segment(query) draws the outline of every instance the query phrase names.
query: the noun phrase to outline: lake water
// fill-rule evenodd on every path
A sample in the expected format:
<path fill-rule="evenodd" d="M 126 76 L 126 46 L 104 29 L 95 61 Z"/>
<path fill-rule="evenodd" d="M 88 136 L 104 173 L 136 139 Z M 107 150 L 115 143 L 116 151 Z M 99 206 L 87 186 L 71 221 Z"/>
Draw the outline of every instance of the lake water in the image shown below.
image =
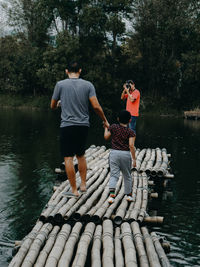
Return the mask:
<path fill-rule="evenodd" d="M 52 188 L 56 181 L 56 176 L 54 172 L 55 167 L 58 167 L 62 161 L 59 150 L 59 113 L 48 111 L 14 110 L 4 110 L 0 111 L 0 267 L 8 266 L 12 256 L 12 248 L 4 245 L 10 245 L 13 240 L 20 240 L 31 230 L 42 210 L 52 194 Z M 165 222 L 162 226 L 154 228 L 161 236 L 165 235 L 171 246 L 171 251 L 168 255 L 170 262 L 172 266 L 200 266 L 200 146 L 200 121 L 189 121 L 182 118 L 177 118 L 154 116 L 142 116 L 138 119 L 137 126 L 137 132 L 136 147 L 141 148 L 166 148 L 168 153 L 172 155 L 170 165 L 175 176 L 171 184 L 171 197 L 158 201 L 156 208 L 158 216 L 164 216 Z M 103 138 L 103 128 L 101 128 L 101 122 L 96 116 L 91 125 L 88 142 L 88 148 L 91 144 L 100 145 L 107 144 L 108 148 L 110 144 L 105 142 Z"/>

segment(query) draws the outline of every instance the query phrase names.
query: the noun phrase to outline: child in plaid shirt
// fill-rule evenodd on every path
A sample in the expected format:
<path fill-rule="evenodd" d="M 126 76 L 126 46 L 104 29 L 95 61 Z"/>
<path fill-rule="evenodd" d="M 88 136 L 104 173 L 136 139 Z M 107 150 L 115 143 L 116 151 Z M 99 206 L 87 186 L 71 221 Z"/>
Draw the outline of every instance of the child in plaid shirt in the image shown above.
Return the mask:
<path fill-rule="evenodd" d="M 113 124 L 107 128 L 108 127 L 104 126 L 105 130 L 104 131 L 104 136 L 105 140 L 109 140 L 111 137 L 111 142 L 112 146 L 109 159 L 110 163 L 110 179 L 109 184 L 110 192 L 110 196 L 108 200 L 109 203 L 113 203 L 115 198 L 115 188 L 120 175 L 120 171 L 122 172 L 124 180 L 124 193 L 127 197 L 126 196 L 127 201 L 133 201 L 132 194 L 132 185 L 131 166 L 136 167 L 135 149 L 134 145 L 136 136 L 135 132 L 128 127 L 128 125 L 131 120 L 131 113 L 125 110 L 121 110 L 117 119 L 118 119 L 119 124 Z"/>

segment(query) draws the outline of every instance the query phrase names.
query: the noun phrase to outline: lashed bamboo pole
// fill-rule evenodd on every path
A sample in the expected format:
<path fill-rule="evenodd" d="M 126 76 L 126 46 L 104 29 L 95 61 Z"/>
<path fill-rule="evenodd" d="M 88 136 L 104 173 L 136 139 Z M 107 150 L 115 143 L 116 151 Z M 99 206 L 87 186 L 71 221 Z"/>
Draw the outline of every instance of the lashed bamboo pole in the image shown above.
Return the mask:
<path fill-rule="evenodd" d="M 139 212 L 140 212 L 140 210 L 142 202 L 142 182 L 141 175 L 139 175 L 137 192 L 136 197 L 136 199 L 134 207 L 130 214 L 129 219 L 129 221 L 132 221 L 137 220 Z"/>
<path fill-rule="evenodd" d="M 79 222 L 77 222 L 74 226 L 66 243 L 62 254 L 58 263 L 58 267 L 70 267 L 70 265 L 74 251 L 74 248 L 79 238 L 79 235 L 82 228 L 82 224 Z"/>
<path fill-rule="evenodd" d="M 87 191 L 87 193 L 81 196 L 77 202 L 72 206 L 74 207 L 71 207 L 69 211 L 64 215 L 64 219 L 67 220 L 68 220 L 73 213 L 79 208 L 81 204 L 85 202 L 85 201 L 96 189 L 102 182 L 105 178 L 106 175 L 108 171 L 108 169 L 103 169 L 103 170 L 99 177 L 97 181 L 91 185 Z M 92 203 L 91 204 L 92 206 Z"/>
<path fill-rule="evenodd" d="M 124 196 L 124 197 L 116 212 L 114 219 L 114 223 L 117 225 L 120 225 L 121 224 L 126 212 L 126 209 L 128 205 L 128 201 L 126 200 L 126 196 Z"/>
<path fill-rule="evenodd" d="M 144 223 L 147 224 L 162 224 L 164 219 L 164 217 L 160 216 L 146 216 L 144 219 Z"/>
<path fill-rule="evenodd" d="M 128 267 L 136 267 L 138 266 L 137 262 L 136 251 L 132 238 L 132 234 L 131 229 L 129 223 L 125 222 L 121 225 L 122 240 L 124 248 L 125 258 L 125 266 Z"/>
<path fill-rule="evenodd" d="M 90 217 L 94 215 L 97 210 L 103 205 L 108 196 L 109 192 L 109 185 L 107 184 L 104 191 L 103 192 L 100 199 L 99 200 L 95 206 L 91 208 L 88 212 L 84 214 L 82 218 L 84 222 L 85 220 L 86 222 L 89 221 Z M 107 177 L 109 180 L 110 176 L 110 173 L 108 173 Z"/>
<path fill-rule="evenodd" d="M 109 202 L 108 204 L 107 198 L 101 206 L 102 207 L 99 207 L 97 211 L 92 215 L 91 220 L 96 223 L 99 222 L 102 217 L 105 213 L 108 207 L 109 207 Z M 121 187 L 122 180 L 122 176 L 120 175 L 119 181 L 117 183 L 115 191 L 116 195 L 117 195 Z"/>
<path fill-rule="evenodd" d="M 123 181 L 121 188 L 119 192 L 115 198 L 115 199 L 114 203 L 111 204 L 106 211 L 106 212 L 103 217 L 103 220 L 108 219 L 110 218 L 114 210 L 116 209 L 120 202 L 123 197 L 124 197 L 125 202 L 123 202 L 124 204 L 124 208 L 126 203 L 127 206 L 127 202 L 124 196 L 124 183 Z"/>
<path fill-rule="evenodd" d="M 148 229 L 145 227 L 141 227 L 141 231 L 143 235 L 144 240 L 146 249 L 149 262 L 151 267 L 161 267 L 158 256 L 155 249 L 153 242 L 150 235 L 149 234 Z"/>
<path fill-rule="evenodd" d="M 151 157 L 151 150 L 149 147 L 146 151 L 146 154 L 142 163 L 141 162 L 140 172 L 144 172 L 146 169 L 147 164 L 149 161 Z"/>
<path fill-rule="evenodd" d="M 146 149 L 142 149 L 137 156 L 136 161 L 136 167 L 132 169 L 135 171 L 139 171 L 140 169 L 141 164 L 143 160 L 143 158 L 146 152 Z"/>
<path fill-rule="evenodd" d="M 153 167 L 155 160 L 156 155 L 155 150 L 156 149 L 152 149 L 151 152 L 151 157 L 149 161 L 147 162 L 146 169 L 145 171 L 148 176 L 151 174 L 151 171 Z"/>
<path fill-rule="evenodd" d="M 121 238 L 120 229 L 121 228 L 117 227 L 116 226 L 115 230 L 114 249 L 115 247 L 115 267 L 124 267 L 124 258 L 122 250 L 122 245 Z"/>
<path fill-rule="evenodd" d="M 148 197 L 148 181 L 146 173 L 143 172 L 142 177 L 143 186 L 142 195 L 142 202 L 139 214 L 137 219 L 140 223 L 141 222 L 143 221 L 146 214 L 147 209 Z"/>
<path fill-rule="evenodd" d="M 93 243 L 91 254 L 91 267 L 101 267 L 101 254 L 102 238 L 102 225 L 98 225 L 96 228 L 96 229 L 94 234 Z"/>
<path fill-rule="evenodd" d="M 38 256 L 42 246 L 43 246 L 49 234 L 53 227 L 50 223 L 45 223 L 47 224 L 44 224 L 40 231 L 34 240 L 31 246 L 30 247 L 28 252 L 21 266 L 24 267 L 32 267 L 36 260 Z"/>
<path fill-rule="evenodd" d="M 9 265 L 9 267 L 17 267 L 21 266 L 22 263 L 33 241 L 42 227 L 43 225 L 44 224 L 40 221 L 38 221 L 30 233 L 25 237 L 21 246 L 18 252 L 12 260 Z"/>
<path fill-rule="evenodd" d="M 167 257 L 163 249 L 157 236 L 155 232 L 152 232 L 151 235 L 151 237 L 155 247 L 157 253 L 162 267 L 169 267 L 171 266 Z"/>
<path fill-rule="evenodd" d="M 65 205 L 60 206 L 58 210 L 57 208 L 55 213 L 55 210 L 53 214 L 52 216 L 53 216 L 55 221 L 58 222 L 62 222 L 64 216 L 77 201 L 77 199 L 75 198 L 71 198 L 71 199 L 67 201 Z M 93 172 L 93 176 L 88 180 L 87 178 L 86 186 L 89 187 L 91 183 L 92 183 L 97 179 L 100 174 L 102 170 L 103 169 L 98 169 L 100 170 L 94 170 Z M 64 199 L 66 199 L 65 197 Z"/>
<path fill-rule="evenodd" d="M 162 152 L 162 163 L 160 167 L 157 171 L 157 175 L 160 177 L 162 177 L 166 175 L 168 166 L 168 159 L 167 152 L 165 148 L 163 148 L 161 154 Z"/>
<path fill-rule="evenodd" d="M 74 261 L 73 262 L 72 267 L 84 267 L 85 265 L 86 260 L 88 251 L 88 248 L 92 239 L 95 228 L 95 224 L 91 222 L 86 225 L 85 230 L 82 235 L 78 244 L 78 246 Z"/>
<path fill-rule="evenodd" d="M 114 267 L 114 252 L 113 235 L 113 225 L 111 220 L 107 220 L 103 221 L 103 252 L 102 259 L 103 267 Z"/>
<path fill-rule="evenodd" d="M 54 226 L 53 230 L 51 232 L 48 237 L 48 239 L 44 247 L 41 251 L 34 266 L 35 267 L 44 267 L 46 260 L 52 248 L 57 237 L 58 231 L 59 233 L 60 227 L 58 226 Z"/>
<path fill-rule="evenodd" d="M 76 221 L 80 219 L 82 215 L 83 215 L 92 207 L 94 203 L 98 198 L 105 188 L 105 187 L 109 180 L 109 176 L 107 175 L 104 181 L 92 195 L 92 196 L 88 198 L 86 202 L 76 211 L 73 217 Z"/>
<path fill-rule="evenodd" d="M 143 241 L 143 237 L 140 230 L 139 225 L 136 221 L 135 221 L 131 223 L 131 227 L 133 235 L 134 241 L 138 256 L 139 264 L 139 266 L 145 267 L 149 267 L 149 264 L 145 249 Z"/>
<path fill-rule="evenodd" d="M 50 267 L 48 266 L 55 267 L 56 267 L 62 253 L 66 242 L 69 236 L 71 230 L 71 226 L 68 224 L 64 224 L 62 227 L 62 228 L 58 235 L 54 245 L 48 257 L 46 262 L 45 267 Z"/>
<path fill-rule="evenodd" d="M 162 163 L 162 157 L 161 150 L 160 148 L 156 148 L 156 162 L 152 169 L 151 170 L 151 174 L 154 178 L 157 174 L 157 171 L 160 167 Z"/>
<path fill-rule="evenodd" d="M 132 174 L 133 178 L 133 187 L 132 191 L 133 203 L 132 201 L 127 212 L 126 213 L 124 220 L 126 221 L 128 220 L 133 209 L 135 204 L 136 199 L 137 189 L 139 180 L 138 176 L 139 177 L 138 173 L 135 170 Z"/>
<path fill-rule="evenodd" d="M 101 147 L 99 150 L 92 155 L 93 156 L 93 160 L 88 163 L 87 166 L 88 169 L 93 168 L 94 165 L 99 161 L 102 156 L 106 156 L 104 155 L 108 153 L 108 152 L 105 147 Z"/>

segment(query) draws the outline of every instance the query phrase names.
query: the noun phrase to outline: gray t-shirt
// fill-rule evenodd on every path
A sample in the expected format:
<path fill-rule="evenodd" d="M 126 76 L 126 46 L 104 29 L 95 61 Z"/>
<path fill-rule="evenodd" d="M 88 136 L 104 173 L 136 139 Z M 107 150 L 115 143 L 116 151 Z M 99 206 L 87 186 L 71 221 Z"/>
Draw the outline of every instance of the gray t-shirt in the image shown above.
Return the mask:
<path fill-rule="evenodd" d="M 70 78 L 57 82 L 55 87 L 52 99 L 57 100 L 55 101 L 61 100 L 61 123 L 60 127 L 73 126 L 73 125 L 88 126 L 89 128 L 89 98 L 96 95 L 95 89 L 92 83 L 88 81 L 84 80 L 80 78 Z"/>

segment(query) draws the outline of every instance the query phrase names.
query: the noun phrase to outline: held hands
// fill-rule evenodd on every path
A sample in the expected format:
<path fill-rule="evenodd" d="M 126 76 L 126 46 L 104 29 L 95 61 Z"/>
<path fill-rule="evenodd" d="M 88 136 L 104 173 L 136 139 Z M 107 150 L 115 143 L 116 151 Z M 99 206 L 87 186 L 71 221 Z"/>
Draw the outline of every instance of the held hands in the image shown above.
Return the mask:
<path fill-rule="evenodd" d="M 103 127 L 105 128 L 109 128 L 110 125 L 107 120 L 105 121 L 103 121 Z"/>

